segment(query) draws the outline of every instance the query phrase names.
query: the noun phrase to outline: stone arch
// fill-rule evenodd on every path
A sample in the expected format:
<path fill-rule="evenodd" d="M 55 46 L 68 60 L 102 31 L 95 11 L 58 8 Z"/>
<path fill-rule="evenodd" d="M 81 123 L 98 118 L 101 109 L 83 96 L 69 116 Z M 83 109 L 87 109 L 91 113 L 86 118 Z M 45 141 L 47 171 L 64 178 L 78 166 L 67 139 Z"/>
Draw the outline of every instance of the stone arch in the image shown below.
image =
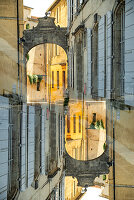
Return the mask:
<path fill-rule="evenodd" d="M 100 175 L 104 174 L 108 174 L 109 172 L 109 167 L 110 163 L 109 162 L 109 158 L 108 154 L 109 152 L 108 147 L 107 147 L 105 152 L 102 155 L 97 158 L 91 160 L 85 161 L 83 161 L 77 160 L 73 158 L 66 152 L 66 161 L 65 159 L 66 167 L 66 176 L 71 176 L 76 177 L 78 181 L 78 185 L 82 187 L 89 186 L 93 186 L 95 178 L 99 176 Z"/>
<path fill-rule="evenodd" d="M 56 44 L 63 48 L 67 54 L 67 37 L 66 39 L 67 28 L 60 28 L 60 26 L 56 26 L 54 22 L 55 18 L 49 17 L 42 17 L 44 18 L 39 18 L 39 22 L 37 26 L 32 29 L 28 30 L 24 30 L 23 35 L 22 42 L 23 40 L 24 52 L 24 56 L 26 56 L 29 51 L 34 47 L 38 45 L 43 44 L 49 43 Z"/>

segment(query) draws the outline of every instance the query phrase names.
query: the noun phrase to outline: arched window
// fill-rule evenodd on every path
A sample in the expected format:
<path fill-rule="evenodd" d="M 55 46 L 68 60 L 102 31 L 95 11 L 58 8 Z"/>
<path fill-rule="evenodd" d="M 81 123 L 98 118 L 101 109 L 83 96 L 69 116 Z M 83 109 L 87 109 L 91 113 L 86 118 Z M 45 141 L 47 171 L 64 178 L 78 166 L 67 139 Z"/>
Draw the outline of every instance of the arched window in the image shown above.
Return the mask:
<path fill-rule="evenodd" d="M 123 0 L 117 7 L 115 10 L 114 14 L 114 18 L 113 35 L 113 53 L 114 57 L 113 62 L 113 78 L 112 82 L 113 92 L 113 98 L 117 98 L 116 99 L 124 96 L 124 52 L 125 34 L 125 4 Z"/>

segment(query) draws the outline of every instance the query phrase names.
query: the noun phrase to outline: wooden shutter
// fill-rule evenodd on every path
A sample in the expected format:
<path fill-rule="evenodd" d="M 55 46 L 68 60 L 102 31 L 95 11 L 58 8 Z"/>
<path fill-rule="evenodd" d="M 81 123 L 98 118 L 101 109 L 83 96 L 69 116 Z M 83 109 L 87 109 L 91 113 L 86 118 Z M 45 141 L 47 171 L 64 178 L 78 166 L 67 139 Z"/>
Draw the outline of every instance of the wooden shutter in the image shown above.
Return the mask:
<path fill-rule="evenodd" d="M 98 96 L 100 97 L 104 97 L 105 95 L 105 90 L 104 92 L 105 88 L 105 16 L 104 16 L 100 19 L 98 29 Z"/>
<path fill-rule="evenodd" d="M 134 106 L 134 1 L 132 0 L 126 0 L 125 3 L 125 73 L 124 90 L 125 104 L 129 105 Z"/>
<path fill-rule="evenodd" d="M 42 118 L 41 133 L 41 170 L 42 174 L 45 174 L 45 127 L 46 117 L 46 113 L 45 109 L 42 109 Z"/>
<path fill-rule="evenodd" d="M 62 184 L 62 200 L 65 200 L 65 174 L 64 174 L 61 182 Z"/>
<path fill-rule="evenodd" d="M 21 191 L 24 191 L 26 188 L 26 143 L 27 127 L 27 105 L 25 104 L 23 104 L 22 111 L 22 116 L 21 120 L 22 118 L 21 125 L 22 123 L 21 129 L 22 127 L 21 134 L 21 176 L 20 174 L 21 182 Z"/>
<path fill-rule="evenodd" d="M 35 151 L 35 126 L 34 128 L 35 120 L 35 107 L 33 106 L 29 106 L 28 111 L 28 187 L 31 186 L 32 181 L 33 183 L 34 177 L 34 161 L 35 155 L 34 157 Z"/>
<path fill-rule="evenodd" d="M 0 199 L 7 199 L 7 195 L 8 177 L 8 136 L 9 118 L 9 103 L 8 98 L 7 98 L 0 96 Z"/>
<path fill-rule="evenodd" d="M 70 0 L 67 0 L 67 4 L 68 14 L 68 28 L 70 25 L 70 19 L 71 21 L 70 12 Z"/>
<path fill-rule="evenodd" d="M 91 73 L 92 61 L 92 57 L 91 53 L 92 49 L 90 48 L 92 48 L 91 43 L 92 37 L 92 33 L 91 29 L 87 29 L 87 94 L 91 94 Z"/>
<path fill-rule="evenodd" d="M 109 99 L 110 99 L 111 95 L 111 78 L 112 62 L 112 12 L 110 11 L 108 11 L 106 15 L 106 98 Z"/>

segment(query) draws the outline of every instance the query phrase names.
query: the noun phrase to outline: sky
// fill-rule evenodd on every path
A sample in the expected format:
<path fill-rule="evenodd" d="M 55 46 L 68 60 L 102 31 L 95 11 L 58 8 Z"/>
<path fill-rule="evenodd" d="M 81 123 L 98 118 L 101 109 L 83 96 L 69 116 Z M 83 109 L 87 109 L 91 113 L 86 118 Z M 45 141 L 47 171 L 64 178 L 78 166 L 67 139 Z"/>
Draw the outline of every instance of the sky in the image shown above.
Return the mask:
<path fill-rule="evenodd" d="M 42 17 L 45 16 L 45 11 L 46 13 L 47 8 L 49 8 L 49 6 L 55 1 L 53 0 L 23 0 L 23 4 L 30 7 L 34 8 L 32 11 L 32 16 Z"/>

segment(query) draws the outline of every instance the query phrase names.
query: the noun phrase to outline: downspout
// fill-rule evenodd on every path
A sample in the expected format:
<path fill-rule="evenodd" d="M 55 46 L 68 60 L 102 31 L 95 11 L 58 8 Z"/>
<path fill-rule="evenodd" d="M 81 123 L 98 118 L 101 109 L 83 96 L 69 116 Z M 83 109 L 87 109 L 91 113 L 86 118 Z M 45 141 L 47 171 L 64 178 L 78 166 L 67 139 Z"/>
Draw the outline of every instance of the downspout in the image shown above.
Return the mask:
<path fill-rule="evenodd" d="M 19 63 L 20 57 L 19 52 L 20 54 L 19 41 L 20 36 L 19 31 L 20 31 L 19 28 L 19 0 L 17 0 L 17 46 L 18 60 L 17 65 L 18 63 L 18 95 L 20 95 L 20 70 L 19 66 L 20 62 Z"/>
<path fill-rule="evenodd" d="M 114 199 L 112 200 L 115 200 L 116 196 L 115 198 L 115 136 L 114 121 L 114 106 L 112 110 L 113 114 L 113 195 Z M 111 69 L 112 67 L 111 71 L 112 77 L 111 76 L 112 81 L 111 82 L 111 87 L 113 93 L 113 86 L 112 88 L 113 84 L 113 63 L 114 55 L 114 51 L 113 46 L 114 48 L 114 43 L 113 39 L 114 35 L 113 33 L 114 29 L 113 24 L 114 26 L 114 11 L 116 5 L 117 5 L 116 2 L 112 11 L 112 29 L 111 34 L 112 42 L 111 47 L 112 45 L 112 54 Z M 111 94 L 111 99 L 113 98 L 113 94 Z"/>
<path fill-rule="evenodd" d="M 115 200 L 115 134 L 114 121 L 114 106 L 113 109 L 113 194 L 114 200 Z"/>
<path fill-rule="evenodd" d="M 19 49 L 20 51 L 19 46 L 19 2 L 18 1 L 20 0 L 17 0 L 17 47 L 18 59 L 17 63 L 18 65 L 18 97 L 20 94 L 20 87 L 19 83 L 20 79 L 20 75 L 19 74 L 20 74 L 19 63 L 20 58 L 19 55 Z M 19 190 L 20 192 L 21 185 L 21 181 L 20 177 L 21 173 L 21 158 L 20 160 L 21 156 L 21 145 L 19 148 L 19 158 L 20 162 L 19 169 L 19 180 L 18 178 L 19 183 L 18 184 Z M 21 133 L 22 123 L 21 125 L 22 121 L 21 122 L 22 118 L 22 113 L 20 116 L 20 146 L 21 144 Z"/>

